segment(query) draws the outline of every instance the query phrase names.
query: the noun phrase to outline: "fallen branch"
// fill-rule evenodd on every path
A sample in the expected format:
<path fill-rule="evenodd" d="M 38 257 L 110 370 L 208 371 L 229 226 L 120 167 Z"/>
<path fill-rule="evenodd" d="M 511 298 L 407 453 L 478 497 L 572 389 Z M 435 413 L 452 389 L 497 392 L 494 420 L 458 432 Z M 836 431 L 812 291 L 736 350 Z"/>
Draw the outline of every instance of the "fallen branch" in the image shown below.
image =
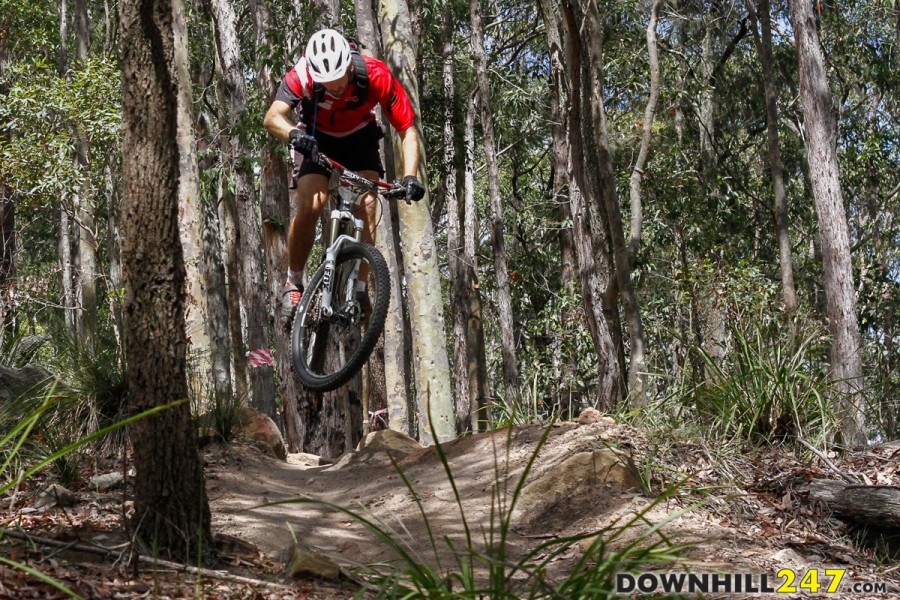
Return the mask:
<path fill-rule="evenodd" d="M 837 514 L 863 524 L 874 525 L 880 528 L 900 528 L 900 487 L 890 486 L 851 485 L 832 480 L 816 479 L 809 483 L 809 496 L 811 501 L 820 502 Z"/>
<path fill-rule="evenodd" d="M 223 571 L 196 567 L 138 554 L 137 559 L 139 563 L 170 569 L 180 572 L 184 572 L 235 583 L 259 586 L 280 590 L 293 591 L 293 587 L 286 585 L 236 575 Z M 24 541 L 36 545 L 51 546 L 104 556 L 121 556 L 123 550 L 73 542 L 63 542 L 49 538 L 31 535 L 23 532 L 5 530 L 3 535 Z"/>
<path fill-rule="evenodd" d="M 843 480 L 852 485 L 857 485 L 862 483 L 860 480 L 842 471 L 822 452 L 801 438 L 798 438 L 798 441 L 809 450 L 815 454 L 833 471 L 843 479 Z"/>

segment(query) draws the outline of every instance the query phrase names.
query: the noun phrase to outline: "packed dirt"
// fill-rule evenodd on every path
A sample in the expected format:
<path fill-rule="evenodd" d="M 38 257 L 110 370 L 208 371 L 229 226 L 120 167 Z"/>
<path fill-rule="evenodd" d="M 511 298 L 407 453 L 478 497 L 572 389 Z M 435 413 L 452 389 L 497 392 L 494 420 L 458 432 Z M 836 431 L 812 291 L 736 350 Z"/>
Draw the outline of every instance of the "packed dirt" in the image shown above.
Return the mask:
<path fill-rule="evenodd" d="M 53 578 L 85 598 L 326 599 L 347 600 L 372 583 L 371 574 L 405 567 L 398 554 L 431 566 L 443 577 L 458 570 L 457 555 L 469 547 L 482 557 L 503 555 L 503 565 L 547 561 L 546 580 L 551 586 L 569 576 L 592 543 L 605 544 L 605 555 L 628 548 L 677 547 L 675 562 L 656 564 L 655 572 L 704 574 L 749 573 L 757 585 L 765 575 L 773 587 L 785 582 L 784 569 L 796 574 L 795 586 L 810 571 L 847 570 L 839 593 L 802 593 L 805 597 L 900 598 L 900 552 L 897 537 L 879 536 L 885 528 L 869 527 L 868 536 L 811 500 L 810 481 L 850 479 L 888 491 L 900 490 L 900 443 L 886 444 L 843 456 L 795 447 L 742 448 L 680 438 L 677 433 L 642 431 L 596 415 L 580 424 L 528 425 L 471 435 L 427 449 L 401 434 L 385 430 L 370 434 L 358 449 L 331 462 L 312 455 L 289 454 L 284 461 L 245 441 L 202 448 L 216 546 L 221 558 L 215 569 L 197 569 L 138 554 L 123 526 L 135 474 L 120 452 L 106 457 L 93 456 L 82 465 L 82 481 L 91 485 L 73 488 L 64 501 L 49 470 L 0 498 L 0 556 L 21 562 Z M 0 563 L 0 599 L 67 597 L 51 585 L 20 569 Z M 879 583 L 878 594 L 853 593 L 847 585 Z M 582 534 L 557 555 L 548 546 Z"/>
<path fill-rule="evenodd" d="M 900 571 L 851 538 L 847 524 L 830 517 L 825 508 L 809 505 L 804 486 L 810 479 L 838 477 L 816 457 L 807 462 L 774 450 L 756 456 L 733 454 L 678 439 L 660 446 L 635 429 L 606 421 L 592 424 L 561 423 L 549 428 L 533 425 L 478 434 L 442 444 L 447 470 L 435 448 L 420 449 L 388 431 L 371 434 L 370 444 L 329 464 L 318 464 L 317 456 L 289 455 L 287 463 L 270 457 L 251 446 L 234 446 L 208 451 L 205 456 L 214 529 L 255 544 L 263 554 L 277 561 L 294 540 L 313 553 L 340 565 L 343 571 L 398 558 L 352 515 L 319 503 L 287 501 L 308 498 L 344 508 L 378 525 L 416 559 L 447 570 L 456 566 L 448 539 L 456 549 L 466 548 L 465 525 L 471 531 L 474 549 L 483 552 L 492 530 L 496 545 L 500 521 L 509 513 L 509 503 L 530 462 L 534 459 L 510 519 L 511 528 L 506 540 L 507 560 L 514 562 L 536 545 L 565 536 L 602 530 L 613 550 L 646 533 L 652 524 L 668 521 L 658 534 L 652 534 L 641 544 L 685 545 L 678 568 L 701 573 L 729 572 L 767 574 L 773 582 L 781 569 L 794 569 L 800 578 L 808 569 L 847 569 L 847 580 L 886 582 L 884 598 L 900 592 Z M 895 486 L 900 482 L 900 446 L 887 446 L 845 459 L 841 467 Z M 550 577 L 565 577 L 586 546 L 578 543 L 552 563 Z M 640 512 L 644 519 L 624 528 Z"/>

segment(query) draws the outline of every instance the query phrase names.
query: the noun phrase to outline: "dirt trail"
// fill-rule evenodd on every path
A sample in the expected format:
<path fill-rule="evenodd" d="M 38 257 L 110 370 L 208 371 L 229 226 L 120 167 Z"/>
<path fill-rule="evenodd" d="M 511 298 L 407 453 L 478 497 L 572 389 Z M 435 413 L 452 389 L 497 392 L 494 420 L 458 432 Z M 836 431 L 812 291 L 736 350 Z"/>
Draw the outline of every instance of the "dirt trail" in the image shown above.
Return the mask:
<path fill-rule="evenodd" d="M 277 461 L 249 446 L 233 446 L 206 453 L 208 483 L 215 530 L 255 543 L 268 556 L 277 556 L 296 537 L 300 542 L 348 567 L 386 561 L 393 557 L 360 524 L 346 514 L 313 504 L 261 505 L 301 497 L 314 498 L 345 507 L 391 528 L 418 559 L 435 564 L 429 533 L 418 506 L 385 452 L 365 451 L 346 455 L 333 465 L 311 467 Z M 704 508 L 697 508 L 669 522 L 663 530 L 673 544 L 690 544 L 683 554 L 690 569 L 704 572 L 731 571 L 773 574 L 782 568 L 843 567 L 866 578 L 866 558 L 845 547 L 839 553 L 814 531 L 806 538 L 787 527 L 774 534 L 762 520 L 767 516 L 786 525 L 775 512 L 782 507 L 787 515 L 791 497 L 778 499 L 770 509 L 771 494 L 746 492 L 747 500 L 735 503 L 708 495 Z M 497 520 L 497 489 L 506 489 L 508 500 L 545 430 L 539 426 L 527 426 L 466 437 L 443 445 L 469 527 L 479 541 Z M 551 537 L 598 530 L 653 504 L 655 496 L 617 481 L 598 481 L 571 484 L 550 501 L 536 504 L 537 515 L 518 514 L 507 542 L 513 558 Z M 564 423 L 553 427 L 527 481 L 553 481 L 554 474 L 565 471 L 569 457 L 612 449 L 636 473 L 634 462 L 644 467 L 673 457 L 655 456 L 638 431 L 622 425 Z M 452 487 L 435 450 L 427 447 L 398 459 L 399 466 L 414 488 L 429 521 L 443 566 L 452 565 L 452 555 L 440 538 L 447 535 L 457 547 L 465 547 L 464 528 Z M 687 469 L 697 468 L 697 481 L 690 484 L 682 497 L 658 503 L 646 514 L 652 522 L 662 521 L 696 500 L 690 488 L 720 475 L 686 455 Z M 555 563 L 560 574 L 577 558 L 575 550 Z M 734 491 L 722 489 L 722 497 Z"/>

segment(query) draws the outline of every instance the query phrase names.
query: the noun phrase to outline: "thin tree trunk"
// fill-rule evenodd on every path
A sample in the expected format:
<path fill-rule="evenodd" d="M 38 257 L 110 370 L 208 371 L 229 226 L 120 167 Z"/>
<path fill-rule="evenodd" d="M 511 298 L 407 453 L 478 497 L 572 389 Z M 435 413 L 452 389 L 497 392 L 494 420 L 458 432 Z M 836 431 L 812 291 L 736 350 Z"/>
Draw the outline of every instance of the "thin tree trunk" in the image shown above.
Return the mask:
<path fill-rule="evenodd" d="M 388 412 L 388 424 L 390 429 L 412 435 L 414 431 L 410 416 L 414 414 L 410 409 L 407 369 L 407 358 L 410 352 L 407 340 L 400 266 L 398 246 L 395 242 L 397 235 L 390 213 L 393 207 L 389 204 L 382 204 L 382 215 L 376 226 L 375 245 L 387 261 L 391 278 L 391 301 L 385 324 L 385 331 L 376 350 L 375 360 L 383 371 L 384 404 Z M 357 33 L 360 40 L 377 59 L 381 57 L 374 10 L 370 2 L 356 2 Z M 374 411 L 381 407 L 381 397 L 373 398 L 371 392 L 367 405 L 369 411 Z M 382 147 L 382 162 L 388 168 L 393 167 L 387 155 L 388 148 Z M 380 106 L 375 109 L 380 114 Z M 370 387 L 375 388 L 374 381 Z"/>
<path fill-rule="evenodd" d="M 275 142 L 269 141 L 262 150 L 263 163 L 260 184 L 260 202 L 265 252 L 269 275 L 270 294 L 274 301 L 276 315 L 278 311 L 277 305 L 280 300 L 279 292 L 288 267 L 287 229 L 291 216 L 291 207 L 288 187 L 289 169 Z M 282 408 L 281 414 L 286 443 L 290 452 L 299 452 L 303 447 L 303 425 L 300 421 L 299 401 L 303 392 L 293 372 L 291 363 L 290 330 L 276 324 L 273 333 L 275 348 L 274 357 L 278 377 Z M 266 1 L 254 0 L 251 4 L 253 8 L 256 48 L 265 48 L 268 43 L 267 34 L 274 27 L 272 9 Z M 257 74 L 256 85 L 268 105 L 273 99 L 278 83 L 267 66 L 262 66 Z"/>
<path fill-rule="evenodd" d="M 8 332 L 14 332 L 15 308 L 14 304 L 16 285 L 16 211 L 11 186 L 4 182 L 0 186 L 0 340 Z"/>
<path fill-rule="evenodd" d="M 835 386 L 834 405 L 841 420 L 842 440 L 849 447 L 863 447 L 866 442 L 864 398 L 861 393 L 863 383 L 862 352 L 854 288 L 848 225 L 840 185 L 837 149 L 838 134 L 833 98 L 824 65 L 824 58 L 816 23 L 815 8 L 811 0 L 791 0 L 790 4 L 797 50 L 808 158 L 822 250 L 829 331 L 831 335 L 830 366 Z"/>
<path fill-rule="evenodd" d="M 505 399 L 510 410 L 515 410 L 521 400 L 520 385 L 515 346 L 515 328 L 504 235 L 503 215 L 495 137 L 491 104 L 491 89 L 488 81 L 484 47 L 484 26 L 482 19 L 480 0 L 470 0 L 470 11 L 472 30 L 471 40 L 478 93 L 490 200 L 494 265 L 497 289 L 497 300 L 501 345 L 502 367 Z"/>
<path fill-rule="evenodd" d="M 120 233 L 122 204 L 121 175 L 121 158 L 117 155 L 115 159 L 107 164 L 108 192 L 107 240 L 109 267 L 109 289 L 118 291 L 124 287 L 121 262 L 121 237 Z M 119 293 L 108 294 L 112 325 L 116 342 L 117 354 L 120 365 L 124 366 L 124 346 L 123 342 L 124 322 L 124 303 Z"/>
<path fill-rule="evenodd" d="M 234 394 L 240 402 L 247 403 L 250 393 L 248 385 L 248 362 L 246 354 L 246 343 L 243 336 L 242 325 L 242 311 L 240 299 L 240 267 L 239 244 L 235 198 L 221 178 L 218 184 L 219 212 L 218 220 L 222 230 L 220 234 L 224 242 L 227 316 L 229 336 L 231 340 L 231 360 L 234 376 Z"/>
<path fill-rule="evenodd" d="M 212 366 L 212 356 L 216 351 L 211 346 L 210 328 L 214 326 L 209 318 L 208 305 L 209 296 L 204 288 L 206 281 L 203 271 L 203 209 L 199 191 L 199 179 L 196 143 L 193 128 L 192 92 L 189 68 L 189 53 L 187 31 L 177 27 L 185 21 L 183 16 L 177 19 L 174 33 L 177 71 L 179 80 L 178 109 L 178 137 L 176 141 L 179 153 L 179 227 L 186 272 L 186 300 L 185 325 L 189 343 L 190 375 L 198 379 L 192 386 L 194 390 L 204 389 L 209 382 L 217 393 L 217 375 Z M 216 393 L 217 400 L 222 400 Z"/>
<path fill-rule="evenodd" d="M 628 277 L 632 273 L 640 245 L 643 213 L 641 193 L 641 185 L 650 150 L 650 141 L 660 91 L 658 46 L 656 33 L 659 12 L 663 5 L 663 0 L 654 0 L 651 6 L 649 22 L 646 31 L 649 65 L 649 95 L 642 125 L 641 146 L 630 177 L 630 202 L 631 208 L 630 233 L 626 252 Z M 630 316 L 631 348 L 629 374 L 629 387 L 631 391 L 631 405 L 635 408 L 645 405 L 648 400 L 647 389 L 646 361 L 644 349 L 643 329 L 636 296 L 632 290 L 634 315 Z"/>
<path fill-rule="evenodd" d="M 66 329 L 70 336 L 75 336 L 74 288 L 71 251 L 71 229 L 69 209 L 67 199 L 59 208 L 58 234 L 59 238 L 57 244 L 60 267 L 61 285 L 63 294 L 62 298 L 64 321 Z M 57 69 L 59 77 L 65 77 L 68 67 L 68 25 L 67 4 L 66 0 L 58 0 L 59 31 L 60 43 L 57 64 Z"/>
<path fill-rule="evenodd" d="M 95 228 L 95 203 L 90 174 L 91 164 L 86 133 L 73 128 L 76 172 L 80 174 L 75 201 L 77 220 L 78 259 L 79 268 L 77 294 L 80 310 L 76 319 L 80 342 L 91 348 L 96 338 L 98 324 L 97 289 L 97 242 Z M 88 0 L 75 0 L 76 58 L 76 69 L 83 69 L 88 58 L 91 41 L 91 18 Z"/>
<path fill-rule="evenodd" d="M 461 433 L 472 432 L 473 399 L 471 393 L 467 360 L 468 356 L 467 325 L 469 317 L 466 311 L 465 293 L 468 287 L 467 274 L 464 258 L 461 211 L 465 204 L 459 201 L 457 178 L 457 159 L 455 127 L 456 120 L 454 108 L 456 99 L 454 53 L 454 24 L 452 7 L 449 3 L 444 4 L 442 44 L 444 106 L 443 141 L 443 158 L 446 175 L 443 185 L 445 201 L 447 208 L 447 239 L 450 282 L 451 309 L 453 316 L 453 374 L 456 414 L 456 430 Z"/>
<path fill-rule="evenodd" d="M 460 196 L 463 204 L 462 209 L 463 265 L 467 270 L 465 296 L 466 312 L 468 316 L 466 327 L 467 352 L 466 359 L 469 381 L 470 415 L 473 431 L 486 431 L 490 428 L 488 405 L 492 399 L 490 384 L 488 377 L 482 303 L 478 274 L 479 223 L 475 190 L 475 167 L 476 153 L 475 124 L 476 110 L 473 96 L 472 102 L 467 103 L 467 110 L 464 133 L 464 163 L 463 192 Z"/>
<path fill-rule="evenodd" d="M 787 199 L 780 150 L 778 127 L 779 121 L 777 103 L 778 93 L 773 69 L 774 63 L 772 48 L 772 30 L 769 0 L 759 0 L 759 9 L 755 16 L 759 26 L 759 31 L 754 28 L 754 36 L 762 70 L 766 107 L 768 156 L 774 196 L 776 229 L 778 241 L 784 308 L 785 312 L 790 315 L 796 311 L 798 304 L 794 281 L 791 253 Z M 754 12 L 752 2 L 747 0 L 748 9 Z"/>
<path fill-rule="evenodd" d="M 185 364 L 187 342 L 184 327 L 184 267 L 178 230 L 179 162 L 177 146 L 171 142 L 178 136 L 177 97 L 179 80 L 175 63 L 174 21 L 182 14 L 178 0 L 138 0 L 120 5 L 123 30 L 122 60 L 123 84 L 123 147 L 127 149 L 123 164 L 125 184 L 122 257 L 125 280 L 125 339 L 129 388 L 129 404 L 133 413 L 187 398 Z M 184 403 L 132 424 L 131 430 L 137 474 L 134 487 L 135 512 L 131 522 L 140 538 L 161 555 L 193 563 L 212 548 L 209 511 L 202 468 L 189 406 Z"/>
<path fill-rule="evenodd" d="M 400 202 L 399 213 L 401 222 L 400 235 L 403 242 L 405 269 L 413 347 L 413 361 L 416 390 L 420 439 L 425 443 L 432 443 L 431 427 L 440 441 L 452 439 L 456 435 L 448 355 L 435 242 L 429 209 L 429 202 L 427 198 L 410 206 Z M 404 87 L 415 110 L 419 112 L 419 94 L 409 28 L 409 11 L 405 0 L 381 0 L 379 18 L 381 22 L 386 62 Z M 420 147 L 419 178 L 427 188 L 424 147 Z M 401 156 L 398 136 L 393 135 L 395 160 Z M 421 132 L 421 119 L 417 115 L 415 127 Z"/>
<path fill-rule="evenodd" d="M 232 351 L 233 341 L 229 318 L 229 297 L 237 297 L 233 292 L 229 294 L 225 266 L 223 261 L 222 227 L 214 193 L 198 201 L 196 208 L 199 212 L 201 240 L 200 244 L 199 271 L 203 282 L 207 318 L 206 329 L 209 340 L 209 359 L 215 403 L 219 406 L 235 406 L 235 389 L 232 379 Z M 197 120 L 199 129 L 198 154 L 209 156 L 209 129 L 214 117 L 204 112 Z M 241 335 L 239 318 L 235 325 L 237 336 Z M 212 160 L 200 167 L 204 170 L 212 167 Z M 245 355 L 235 353 L 235 359 L 240 358 L 244 365 Z M 243 390 L 246 391 L 246 378 L 235 379 L 244 382 Z M 242 345 L 238 336 L 238 346 Z M 234 314 L 239 315 L 237 309 Z"/>
<path fill-rule="evenodd" d="M 549 3 L 541 2 L 541 10 L 547 31 L 551 68 L 551 113 L 554 165 L 552 186 L 554 203 L 558 206 L 560 223 L 571 223 L 573 218 L 570 196 L 570 188 L 568 160 L 569 152 L 563 109 L 563 102 L 567 101 L 569 92 L 565 82 L 564 55 L 560 33 L 556 23 L 558 19 Z M 563 352 L 566 357 L 563 369 L 563 377 L 559 387 L 561 393 L 556 397 L 557 410 L 571 420 L 574 405 L 576 412 L 581 403 L 580 389 L 576 391 L 577 371 L 576 357 L 570 352 L 565 351 L 566 340 L 562 340 Z M 560 227 L 560 238 L 561 284 L 567 296 L 572 296 L 576 291 L 577 258 L 572 226 Z M 574 306 L 563 311 L 560 323 L 565 324 L 580 324 L 584 322 Z M 561 409 L 565 404 L 566 412 Z"/>
<path fill-rule="evenodd" d="M 230 169 L 234 176 L 237 233 L 240 264 L 239 290 L 244 311 L 244 338 L 248 351 L 269 350 L 269 312 L 266 301 L 267 280 L 262 253 L 263 243 L 257 209 L 253 174 L 249 160 L 250 154 L 237 130 L 241 113 L 247 110 L 246 76 L 240 56 L 236 17 L 231 0 L 212 0 L 211 5 L 219 70 L 219 86 L 222 104 L 223 146 L 227 150 Z M 275 408 L 274 369 L 266 363 L 250 367 L 251 398 L 249 403 L 260 412 L 274 418 Z"/>
<path fill-rule="evenodd" d="M 584 120 L 591 117 L 581 113 L 585 104 L 582 100 L 584 94 L 591 94 L 583 87 L 583 54 L 580 30 L 572 3 L 563 2 L 564 25 L 567 39 L 565 67 L 568 95 L 561 102 L 563 113 L 567 115 L 566 128 L 568 135 L 568 155 L 570 195 L 573 221 L 573 234 L 579 265 L 582 298 L 588 325 L 594 344 L 598 362 L 598 391 L 595 404 L 601 409 L 609 410 L 617 403 L 620 381 L 619 364 L 606 316 L 603 309 L 603 301 L 610 277 L 601 275 L 596 257 L 598 250 L 592 227 L 593 216 L 585 196 L 590 176 L 587 172 L 587 150 L 589 146 L 584 138 Z M 545 20 L 552 15 L 547 6 L 543 11 Z M 602 231 L 601 225 L 595 225 L 596 231 Z"/>

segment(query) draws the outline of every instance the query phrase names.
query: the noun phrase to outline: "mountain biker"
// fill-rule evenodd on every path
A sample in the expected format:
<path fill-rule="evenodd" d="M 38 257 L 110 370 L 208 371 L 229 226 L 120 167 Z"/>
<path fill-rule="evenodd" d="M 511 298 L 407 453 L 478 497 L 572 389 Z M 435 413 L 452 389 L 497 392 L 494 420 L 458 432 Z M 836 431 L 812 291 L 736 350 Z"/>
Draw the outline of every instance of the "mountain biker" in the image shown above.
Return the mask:
<path fill-rule="evenodd" d="M 415 115 L 405 91 L 384 62 L 360 54 L 352 49 L 350 41 L 335 29 L 322 29 L 311 36 L 304 55 L 285 76 L 273 102 L 264 117 L 264 126 L 273 136 L 288 142 L 295 149 L 295 158 L 305 157 L 294 172 L 299 190 L 296 214 L 290 226 L 288 237 L 289 267 L 286 284 L 281 291 L 281 315 L 290 322 L 302 295 L 302 275 L 314 242 L 316 222 L 328 198 L 328 172 L 309 158 L 320 149 L 343 166 L 373 180 L 384 177 L 384 168 L 379 157 L 379 141 L 385 134 L 372 111 L 377 103 L 400 137 L 404 176 L 402 182 L 409 200 L 420 200 L 426 191 L 416 176 L 419 163 L 419 137 L 413 124 Z M 363 240 L 371 244 L 374 238 L 376 203 L 374 194 L 366 194 L 357 210 L 357 217 L 364 220 Z M 291 113 L 298 106 L 299 123 L 292 122 Z"/>

